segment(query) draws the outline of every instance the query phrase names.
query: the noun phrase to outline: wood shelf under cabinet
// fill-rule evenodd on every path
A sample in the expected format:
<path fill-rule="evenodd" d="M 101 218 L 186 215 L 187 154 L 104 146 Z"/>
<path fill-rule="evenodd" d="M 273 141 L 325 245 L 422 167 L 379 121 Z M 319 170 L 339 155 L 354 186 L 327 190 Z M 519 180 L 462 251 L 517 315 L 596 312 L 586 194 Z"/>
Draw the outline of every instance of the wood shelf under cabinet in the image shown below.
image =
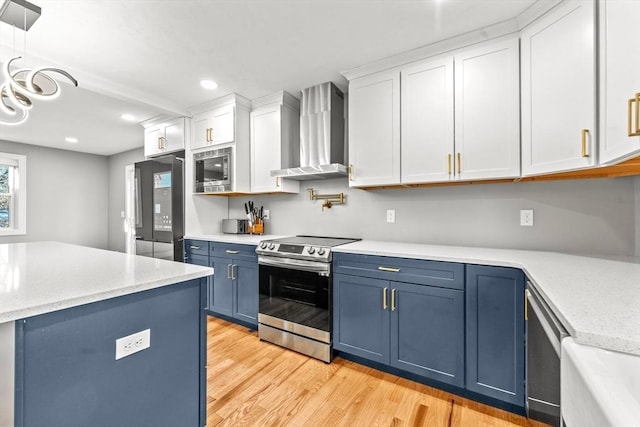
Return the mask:
<path fill-rule="evenodd" d="M 520 182 L 548 181 L 578 179 L 611 178 L 640 175 L 640 156 L 639 156 L 615 165 L 592 168 L 566 172 L 510 179 L 488 180 L 465 181 L 430 183 L 380 186 L 360 187 L 360 189 L 365 190 L 395 189 L 404 188 L 416 188 L 440 186 L 468 185 L 477 184 L 514 183 Z"/>

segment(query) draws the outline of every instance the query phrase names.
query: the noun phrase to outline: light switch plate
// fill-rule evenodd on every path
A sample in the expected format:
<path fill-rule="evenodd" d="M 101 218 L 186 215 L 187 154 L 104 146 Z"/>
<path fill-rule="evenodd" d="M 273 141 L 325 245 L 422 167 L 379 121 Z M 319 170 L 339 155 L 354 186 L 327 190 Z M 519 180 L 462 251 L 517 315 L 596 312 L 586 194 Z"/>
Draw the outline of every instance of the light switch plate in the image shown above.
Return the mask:
<path fill-rule="evenodd" d="M 390 210 L 387 210 L 387 222 L 390 223 L 395 223 L 396 214 L 395 210 Z"/>

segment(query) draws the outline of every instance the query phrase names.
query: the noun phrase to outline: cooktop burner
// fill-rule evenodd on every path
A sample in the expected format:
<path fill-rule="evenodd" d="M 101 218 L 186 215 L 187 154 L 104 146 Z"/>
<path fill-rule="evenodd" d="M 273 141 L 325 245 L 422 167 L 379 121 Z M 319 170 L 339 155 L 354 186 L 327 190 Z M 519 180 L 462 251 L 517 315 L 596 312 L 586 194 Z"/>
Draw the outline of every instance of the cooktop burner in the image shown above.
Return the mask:
<path fill-rule="evenodd" d="M 290 258 L 301 259 L 319 262 L 331 262 L 331 248 L 341 245 L 358 241 L 361 239 L 347 238 L 342 238 L 315 236 L 298 235 L 284 238 L 265 240 L 261 241 L 256 250 L 256 254 L 264 256 L 274 256 L 282 258 Z"/>

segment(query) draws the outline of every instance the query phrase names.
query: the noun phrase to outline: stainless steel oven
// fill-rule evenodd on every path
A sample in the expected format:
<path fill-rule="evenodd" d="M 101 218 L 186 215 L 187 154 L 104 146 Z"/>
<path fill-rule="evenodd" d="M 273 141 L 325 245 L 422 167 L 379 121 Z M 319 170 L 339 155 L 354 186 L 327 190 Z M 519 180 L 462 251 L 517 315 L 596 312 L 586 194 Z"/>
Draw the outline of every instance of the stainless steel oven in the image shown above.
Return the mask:
<path fill-rule="evenodd" d="M 355 239 L 329 238 L 310 236 L 296 236 L 287 238 L 261 241 L 257 248 L 259 268 L 259 299 L 258 330 L 260 339 L 271 342 L 327 362 L 331 362 L 332 354 L 331 337 L 332 315 L 332 300 L 331 247 L 355 241 Z"/>
<path fill-rule="evenodd" d="M 206 193 L 227 192 L 232 191 L 232 166 L 233 147 L 220 148 L 222 149 L 210 150 L 196 153 L 193 155 L 194 163 L 194 193 Z"/>
<path fill-rule="evenodd" d="M 560 363 L 561 341 L 569 334 L 537 291 L 529 282 L 526 291 L 527 299 L 527 413 L 529 418 L 557 426 L 561 426 L 560 399 Z"/>

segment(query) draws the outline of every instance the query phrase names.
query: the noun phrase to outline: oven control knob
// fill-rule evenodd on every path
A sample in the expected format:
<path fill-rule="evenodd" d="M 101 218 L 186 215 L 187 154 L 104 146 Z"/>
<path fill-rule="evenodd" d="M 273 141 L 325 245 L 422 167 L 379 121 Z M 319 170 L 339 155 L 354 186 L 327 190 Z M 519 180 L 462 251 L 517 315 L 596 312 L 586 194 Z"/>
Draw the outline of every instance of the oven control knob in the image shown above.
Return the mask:
<path fill-rule="evenodd" d="M 325 254 L 325 248 L 320 247 L 321 248 L 318 248 L 317 253 L 320 257 L 321 256 Z"/>
<path fill-rule="evenodd" d="M 313 255 L 315 252 L 315 248 L 311 247 L 309 247 L 308 250 L 308 254 Z"/>
<path fill-rule="evenodd" d="M 262 249 L 266 249 L 267 245 L 267 243 L 265 242 L 261 242 L 260 244 L 260 248 Z"/>
<path fill-rule="evenodd" d="M 273 243 L 269 243 L 268 248 L 270 250 L 274 250 L 275 248 L 275 244 Z"/>

